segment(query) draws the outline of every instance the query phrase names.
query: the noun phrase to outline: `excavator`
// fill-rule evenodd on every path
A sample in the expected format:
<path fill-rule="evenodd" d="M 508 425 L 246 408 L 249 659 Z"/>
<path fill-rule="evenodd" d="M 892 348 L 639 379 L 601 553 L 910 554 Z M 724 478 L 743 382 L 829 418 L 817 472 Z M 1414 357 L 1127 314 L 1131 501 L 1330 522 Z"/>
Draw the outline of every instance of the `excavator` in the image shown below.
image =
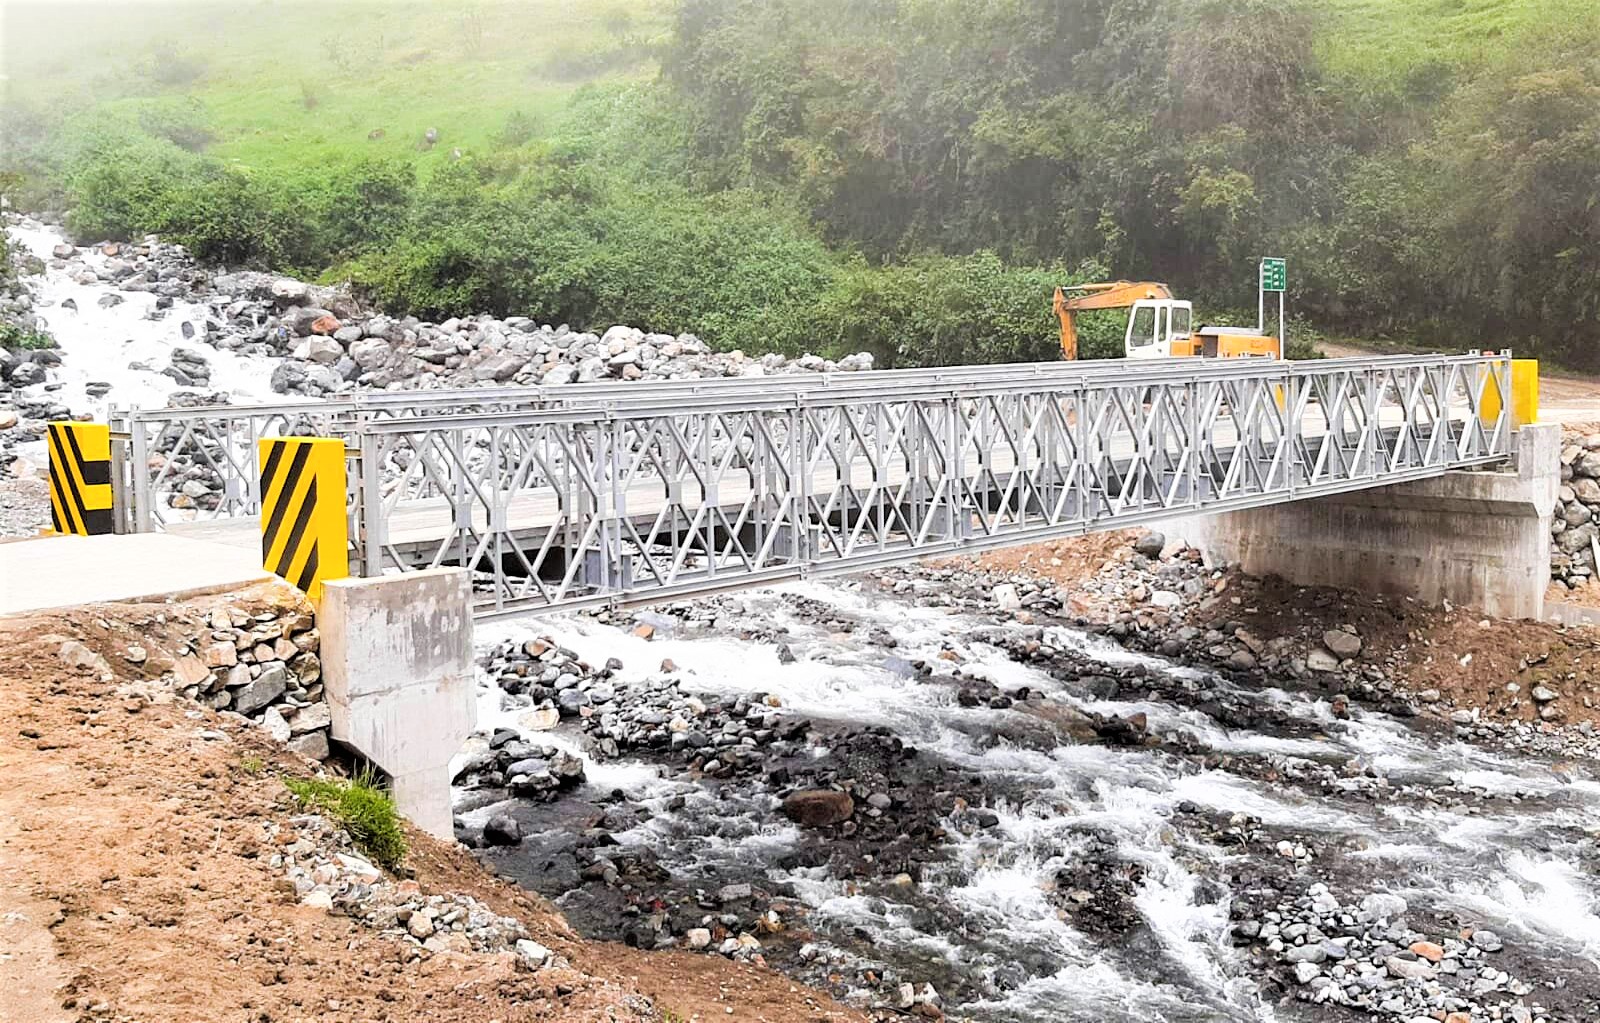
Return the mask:
<path fill-rule="evenodd" d="M 1124 347 L 1125 357 L 1141 359 L 1196 356 L 1282 358 L 1281 342 L 1260 329 L 1193 325 L 1192 302 L 1176 300 L 1167 285 L 1151 282 L 1122 281 L 1077 285 L 1055 289 L 1053 306 L 1061 324 L 1061 349 L 1064 360 L 1078 359 L 1078 337 L 1075 316 L 1080 311 L 1130 308 Z"/>

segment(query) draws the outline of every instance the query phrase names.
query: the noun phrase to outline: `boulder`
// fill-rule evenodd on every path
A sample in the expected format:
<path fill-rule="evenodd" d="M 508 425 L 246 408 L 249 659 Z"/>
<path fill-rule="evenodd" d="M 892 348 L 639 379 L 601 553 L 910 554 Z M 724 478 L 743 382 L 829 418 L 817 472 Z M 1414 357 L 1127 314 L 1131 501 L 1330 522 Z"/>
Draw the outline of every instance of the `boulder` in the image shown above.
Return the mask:
<path fill-rule="evenodd" d="M 528 359 L 505 352 L 501 352 L 489 356 L 472 369 L 473 378 L 478 381 L 490 381 L 501 382 L 511 379 L 526 363 Z"/>
<path fill-rule="evenodd" d="M 1149 531 L 1140 536 L 1133 544 L 1134 550 L 1139 554 L 1149 558 L 1158 558 L 1166 545 L 1166 539 L 1163 533 L 1153 531 Z"/>
<path fill-rule="evenodd" d="M 783 813 L 791 820 L 803 827 L 818 828 L 839 824 L 850 818 L 854 811 L 854 801 L 848 793 L 834 790 L 802 790 L 790 794 L 783 802 Z"/>
<path fill-rule="evenodd" d="M 497 814 L 489 819 L 484 828 L 484 839 L 489 845 L 512 846 L 520 844 L 523 837 L 521 826 L 514 818 L 506 814 Z"/>
<path fill-rule="evenodd" d="M 388 361 L 391 350 L 390 342 L 370 337 L 350 344 L 349 355 L 362 370 L 370 370 L 380 367 Z"/>
<path fill-rule="evenodd" d="M 273 299 L 281 306 L 285 307 L 299 303 L 305 300 L 308 290 L 308 285 L 303 282 L 288 278 L 283 278 L 273 282 L 270 286 L 270 293 Z"/>
<path fill-rule="evenodd" d="M 1334 654 L 1342 659 L 1347 659 L 1357 656 L 1361 651 L 1363 643 L 1360 637 L 1344 630 L 1329 630 L 1324 632 L 1322 639 L 1325 647 Z"/>
<path fill-rule="evenodd" d="M 280 667 L 278 671 L 265 670 L 259 677 L 236 693 L 233 699 L 233 709 L 239 713 L 248 715 L 269 705 L 283 696 L 287 687 L 286 672 Z"/>

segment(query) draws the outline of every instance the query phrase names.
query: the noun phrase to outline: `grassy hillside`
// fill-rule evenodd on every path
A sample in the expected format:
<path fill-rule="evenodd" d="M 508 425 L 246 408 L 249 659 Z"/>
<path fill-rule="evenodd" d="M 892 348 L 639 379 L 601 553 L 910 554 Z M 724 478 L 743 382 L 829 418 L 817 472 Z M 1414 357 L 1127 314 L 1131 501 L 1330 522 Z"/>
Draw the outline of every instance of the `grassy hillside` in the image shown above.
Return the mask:
<path fill-rule="evenodd" d="M 209 152 L 252 169 L 281 169 L 367 158 L 401 158 L 425 167 L 448 160 L 453 149 L 482 150 L 505 138 L 524 139 L 548 132 L 576 88 L 589 81 L 647 79 L 656 73 L 649 48 L 660 41 L 668 23 L 666 0 L 524 0 L 518 3 L 388 2 L 301 2 L 297 0 L 243 0 L 221 3 L 162 2 L 86 4 L 7 3 L 1 35 L 8 102 L 61 110 L 154 97 L 190 97 L 201 105 L 214 136 Z M 439 133 L 436 146 L 418 148 L 429 128 Z"/>
<path fill-rule="evenodd" d="M 349 279 L 391 308 L 430 316 L 481 308 L 603 328 L 609 321 L 696 332 L 725 347 L 830 350 L 866 347 L 900 364 L 1050 357 L 1052 285 L 1106 275 L 1166 280 L 1208 310 L 1254 304 L 1253 260 L 1267 250 L 1288 256 L 1293 308 L 1326 331 L 1452 346 L 1484 338 L 1587 367 L 1600 359 L 1600 8 L 1593 0 L 680 0 L 148 0 L 95 4 L 0 0 L 4 93 L 0 108 L 0 186 L 15 202 L 70 211 L 69 228 L 86 240 L 156 231 L 190 245 L 202 258 Z M 1110 329 L 1089 340 L 1091 353 L 1116 350 Z"/>

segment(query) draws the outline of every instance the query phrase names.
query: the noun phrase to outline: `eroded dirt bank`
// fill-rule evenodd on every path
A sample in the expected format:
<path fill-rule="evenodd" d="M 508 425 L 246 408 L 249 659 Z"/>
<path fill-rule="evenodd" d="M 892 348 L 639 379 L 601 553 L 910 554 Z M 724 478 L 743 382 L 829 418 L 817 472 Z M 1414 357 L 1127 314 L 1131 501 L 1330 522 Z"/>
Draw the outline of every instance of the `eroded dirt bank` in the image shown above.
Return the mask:
<path fill-rule="evenodd" d="M 428 943 L 417 940 L 417 927 L 378 927 L 341 901 L 332 910 L 301 902 L 284 863 L 328 840 L 326 824 L 295 803 L 281 777 L 310 774 L 317 765 L 275 745 L 261 728 L 173 696 L 159 675 L 217 604 L 239 605 L 240 598 L 217 597 L 185 605 L 112 605 L 0 620 L 0 923 L 0 1019 L 17 1023 L 65 1020 L 596 1020 L 684 1020 L 847 1021 L 860 1017 L 760 966 L 682 955 L 644 955 L 628 948 L 582 941 L 547 904 L 491 876 L 466 853 L 411 830 L 402 875 L 378 875 L 352 852 L 336 852 L 365 882 L 350 899 L 385 890 L 393 898 L 479 907 L 453 932 L 446 914 Z M 519 928 L 546 964 L 536 968 L 511 947 L 484 952 L 473 928 Z"/>

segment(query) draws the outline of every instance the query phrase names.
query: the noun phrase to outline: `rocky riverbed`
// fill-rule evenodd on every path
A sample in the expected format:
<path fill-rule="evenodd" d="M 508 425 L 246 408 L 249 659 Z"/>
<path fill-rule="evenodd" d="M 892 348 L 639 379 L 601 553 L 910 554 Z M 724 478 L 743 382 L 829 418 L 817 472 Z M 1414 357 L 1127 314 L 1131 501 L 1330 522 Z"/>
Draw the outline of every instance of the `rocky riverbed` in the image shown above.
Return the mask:
<path fill-rule="evenodd" d="M 1358 628 L 1259 637 L 1229 619 L 1226 597 L 1156 627 L 1105 609 L 1175 591 L 1192 608 L 1229 579 L 1159 542 L 1082 588 L 1097 614 L 1073 613 L 1045 589 L 954 566 L 886 573 L 842 584 L 809 584 L 615 618 L 585 616 L 484 630 L 480 679 L 486 730 L 458 760 L 458 833 L 500 871 L 551 897 L 586 934 L 764 962 L 880 1013 L 997 1021 L 1589 1020 L 1600 1010 L 1600 918 L 1595 911 L 1600 791 L 1586 731 L 1544 729 L 1546 755 L 1508 752 L 1503 732 L 1383 679 L 1384 664 L 1366 661 Z"/>
<path fill-rule="evenodd" d="M 0 296 L 0 318 L 52 336 L 58 347 L 0 348 L 0 480 L 22 478 L 28 483 L 0 485 L 0 527 L 7 533 L 30 532 L 44 525 L 48 508 L 34 478 L 45 464 L 44 429 L 50 419 L 103 418 L 110 407 L 143 408 L 316 399 L 359 391 L 393 391 L 639 380 L 692 379 L 872 369 L 872 357 L 865 352 L 840 359 L 718 352 L 693 334 L 665 335 L 617 324 L 598 334 L 516 316 L 465 315 L 436 322 L 385 315 L 358 302 L 345 288 L 315 285 L 278 275 L 200 266 L 180 247 L 150 236 L 140 242 L 74 246 L 54 226 L 7 214 L 16 267 Z M 155 439 L 162 489 L 175 510 L 198 515 L 217 507 L 227 486 L 216 470 L 216 438 L 187 436 L 175 427 Z"/>

